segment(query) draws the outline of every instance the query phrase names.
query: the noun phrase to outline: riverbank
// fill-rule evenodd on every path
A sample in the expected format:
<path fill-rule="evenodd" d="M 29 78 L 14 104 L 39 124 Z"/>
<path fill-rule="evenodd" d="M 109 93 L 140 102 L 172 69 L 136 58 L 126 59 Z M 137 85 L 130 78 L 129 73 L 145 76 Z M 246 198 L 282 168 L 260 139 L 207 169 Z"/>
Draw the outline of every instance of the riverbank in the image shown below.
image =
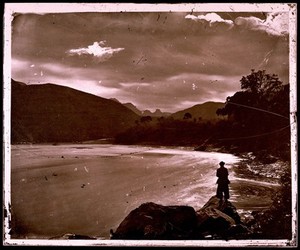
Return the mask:
<path fill-rule="evenodd" d="M 230 186 L 233 194 L 231 200 L 236 207 L 242 219 L 246 222 L 254 219 L 253 214 L 270 209 L 274 202 L 275 197 L 281 189 L 281 178 L 290 167 L 290 163 L 278 159 L 270 161 L 269 163 L 263 163 L 251 153 L 247 153 L 240 156 L 242 160 L 237 163 L 233 168 L 234 176 Z"/>
<path fill-rule="evenodd" d="M 47 238 L 68 233 L 72 233 L 105 239 L 109 239 L 109 229 L 115 229 L 129 211 L 145 202 L 154 202 L 164 205 L 188 205 L 198 209 L 216 192 L 216 179 L 215 172 L 221 160 L 225 161 L 230 171 L 231 183 L 231 196 L 230 200 L 241 213 L 269 207 L 276 183 L 269 182 L 268 170 L 265 177 L 256 176 L 249 170 L 256 169 L 256 165 L 245 162 L 243 158 L 230 154 L 215 152 L 204 152 L 194 151 L 190 148 L 180 147 L 160 147 L 115 145 L 107 144 L 36 145 L 20 145 L 12 147 L 12 206 L 13 236 L 17 238 Z M 273 173 L 274 166 L 268 168 Z"/>
<path fill-rule="evenodd" d="M 116 145 L 108 144 L 77 144 L 41 145 L 35 144 L 33 145 L 13 145 L 11 153 L 11 175 L 12 233 L 14 238 L 49 238 L 68 233 L 72 233 L 105 239 L 109 239 L 109 230 L 117 227 L 129 211 L 143 203 L 152 201 L 164 205 L 190 205 L 196 208 L 201 208 L 208 199 L 215 193 L 216 187 L 215 169 L 220 161 L 225 160 L 231 167 L 240 159 L 230 154 L 207 152 L 196 152 L 189 148 L 177 147 L 156 147 Z"/>

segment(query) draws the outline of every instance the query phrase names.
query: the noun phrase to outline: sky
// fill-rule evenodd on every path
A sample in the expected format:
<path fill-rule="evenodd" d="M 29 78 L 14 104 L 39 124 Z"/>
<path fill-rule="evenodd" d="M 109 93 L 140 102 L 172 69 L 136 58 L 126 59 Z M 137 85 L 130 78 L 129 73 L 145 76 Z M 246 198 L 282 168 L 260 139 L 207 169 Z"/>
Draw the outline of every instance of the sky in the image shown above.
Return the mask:
<path fill-rule="evenodd" d="M 124 103 L 130 102 L 141 110 L 147 109 L 153 111 L 159 109 L 164 112 L 175 112 L 208 101 L 225 102 L 227 97 L 240 90 L 240 78 L 251 73 L 251 69 L 264 70 L 271 74 L 277 74 L 284 83 L 289 83 L 289 13 L 284 11 L 227 11 L 217 8 L 213 11 L 200 11 L 202 8 L 179 11 L 168 11 L 156 9 L 113 11 L 82 12 L 78 9 L 67 13 L 45 13 L 21 11 L 14 13 L 11 24 L 11 77 L 15 80 L 30 84 L 52 83 L 66 86 L 106 98 L 115 98 Z"/>

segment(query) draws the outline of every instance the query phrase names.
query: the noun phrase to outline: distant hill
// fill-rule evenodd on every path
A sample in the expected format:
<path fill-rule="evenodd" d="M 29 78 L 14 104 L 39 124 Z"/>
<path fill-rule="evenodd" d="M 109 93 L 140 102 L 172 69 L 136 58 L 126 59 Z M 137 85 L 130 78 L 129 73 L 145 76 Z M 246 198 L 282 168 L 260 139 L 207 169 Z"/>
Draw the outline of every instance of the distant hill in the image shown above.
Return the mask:
<path fill-rule="evenodd" d="M 115 98 L 111 98 L 108 100 L 112 100 L 119 103 L 121 102 L 117 99 Z"/>
<path fill-rule="evenodd" d="M 159 117 L 165 116 L 163 117 L 168 116 L 172 114 L 168 112 L 163 112 L 159 109 L 156 109 L 152 114 L 152 112 L 148 110 L 144 110 L 142 113 L 143 116 Z"/>
<path fill-rule="evenodd" d="M 137 108 L 134 104 L 130 103 L 123 103 L 123 105 L 131 110 L 137 114 L 137 115 L 142 116 L 160 117 L 164 116 L 168 116 L 172 113 L 167 112 L 163 112 L 159 109 L 156 109 L 155 112 L 151 112 L 150 110 L 146 110 L 142 111 Z M 113 98 L 109 99 L 112 100 L 119 103 L 121 102 L 119 100 L 115 98 Z"/>
<path fill-rule="evenodd" d="M 121 104 L 114 101 L 76 90 L 71 88 L 53 84 L 28 85 L 12 80 L 11 113 L 11 129 L 12 143 L 27 142 L 70 142 L 81 141 L 113 137 L 118 133 L 132 126 L 140 117 L 132 111 Z"/>
<path fill-rule="evenodd" d="M 143 114 L 141 113 L 143 112 L 139 110 L 136 106 L 131 103 L 124 103 L 123 105 L 131 110 L 137 114 L 137 115 L 142 116 Z"/>
<path fill-rule="evenodd" d="M 134 104 L 130 103 L 123 103 L 124 106 L 131 110 L 135 113 L 140 116 L 162 117 L 167 117 L 169 116 L 174 118 L 175 119 L 183 119 L 185 113 L 189 113 L 192 115 L 192 119 L 197 118 L 195 119 L 199 119 L 200 116 L 202 120 L 213 120 L 224 119 L 224 117 L 218 116 L 216 114 L 216 110 L 225 106 L 225 103 L 219 102 L 215 102 L 209 101 L 211 102 L 206 102 L 202 104 L 198 104 L 192 107 L 173 113 L 167 112 L 163 112 L 159 109 L 156 109 L 153 113 L 149 110 L 144 110 L 142 111 L 137 108 Z M 118 99 L 114 98 L 109 99 L 112 100 L 118 103 L 121 103 Z"/>
<path fill-rule="evenodd" d="M 206 102 L 202 104 L 198 104 L 194 106 L 172 114 L 170 116 L 174 118 L 175 119 L 183 119 L 183 118 L 186 113 L 190 113 L 192 117 L 193 120 L 194 118 L 198 120 L 200 118 L 203 120 L 209 120 L 224 119 L 224 117 L 217 116 L 216 111 L 217 109 L 222 108 L 225 106 L 225 103 L 217 102 Z"/>

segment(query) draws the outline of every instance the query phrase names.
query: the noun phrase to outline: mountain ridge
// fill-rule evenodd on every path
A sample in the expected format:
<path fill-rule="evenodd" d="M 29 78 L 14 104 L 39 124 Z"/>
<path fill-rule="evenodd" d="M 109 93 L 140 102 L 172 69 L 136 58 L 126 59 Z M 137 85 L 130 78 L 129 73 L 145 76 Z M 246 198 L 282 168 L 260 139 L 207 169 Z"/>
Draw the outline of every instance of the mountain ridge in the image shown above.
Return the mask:
<path fill-rule="evenodd" d="M 175 119 L 182 119 L 184 118 L 186 113 L 190 114 L 192 119 L 209 120 L 215 120 L 224 119 L 224 118 L 217 115 L 216 113 L 217 109 L 225 107 L 225 103 L 221 102 L 217 102 L 209 101 L 199 104 L 197 104 L 189 108 L 179 111 L 176 112 L 170 115 L 172 117 Z"/>
<path fill-rule="evenodd" d="M 141 111 L 131 103 L 127 103 L 123 104 L 114 98 L 108 99 L 68 87 L 51 83 L 26 85 L 28 84 L 11 79 L 12 88 L 11 109 L 11 125 L 12 143 L 29 142 L 78 142 L 108 138 L 113 138 L 118 134 L 133 126 L 139 121 L 142 116 L 150 116 L 155 117 L 170 116 L 181 121 L 186 113 L 190 113 L 193 119 L 213 120 L 218 118 L 216 114 L 216 110 L 224 106 L 224 103 L 210 102 L 195 105 L 192 107 L 173 113 L 162 112 L 158 108 L 153 114 L 150 110 Z"/>
<path fill-rule="evenodd" d="M 129 102 L 127 103 L 122 103 L 125 106 L 130 109 L 137 114 L 141 116 L 163 117 L 167 117 L 170 116 L 176 119 L 181 119 L 183 118 L 185 113 L 189 113 L 194 117 L 201 117 L 201 119 L 205 120 L 216 119 L 220 119 L 220 117 L 216 115 L 216 110 L 225 106 L 225 103 L 221 102 L 208 101 L 206 102 L 197 104 L 191 107 L 187 108 L 186 109 L 177 111 L 173 113 L 171 112 L 163 112 L 159 109 L 157 109 L 153 112 L 147 109 L 142 111 L 133 104 Z M 115 98 L 109 98 L 119 103 L 121 103 L 119 100 Z"/>
<path fill-rule="evenodd" d="M 11 122 L 12 143 L 25 141 L 36 142 L 58 142 L 81 141 L 93 139 L 97 139 L 115 136 L 118 133 L 132 126 L 139 117 L 133 111 L 114 101 L 67 87 L 49 83 L 28 85 L 12 80 L 11 116 L 12 124 Z"/>
<path fill-rule="evenodd" d="M 171 113 L 169 112 L 163 112 L 159 109 L 157 109 L 153 112 L 147 109 L 142 111 L 143 110 L 138 109 L 135 105 L 129 102 L 127 103 L 122 103 L 124 106 L 130 109 L 138 115 L 141 116 L 145 116 L 160 117 L 164 116 L 165 117 L 171 115 Z M 117 101 L 115 102 L 121 103 L 118 99 L 114 98 L 110 98 L 110 100 Z"/>

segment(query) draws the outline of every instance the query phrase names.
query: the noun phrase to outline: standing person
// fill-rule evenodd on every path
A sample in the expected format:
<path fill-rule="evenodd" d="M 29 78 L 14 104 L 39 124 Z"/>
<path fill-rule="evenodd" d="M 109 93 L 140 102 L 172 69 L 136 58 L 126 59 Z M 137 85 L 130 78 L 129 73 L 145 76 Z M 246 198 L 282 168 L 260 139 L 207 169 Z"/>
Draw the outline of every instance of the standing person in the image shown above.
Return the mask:
<path fill-rule="evenodd" d="M 229 198 L 229 187 L 228 185 L 230 182 L 228 178 L 228 172 L 227 168 L 224 167 L 225 163 L 226 162 L 221 161 L 219 164 L 220 166 L 217 170 L 216 176 L 218 177 L 217 184 L 218 184 L 217 191 L 217 196 L 221 201 L 223 198 L 223 193 L 226 202 Z"/>

